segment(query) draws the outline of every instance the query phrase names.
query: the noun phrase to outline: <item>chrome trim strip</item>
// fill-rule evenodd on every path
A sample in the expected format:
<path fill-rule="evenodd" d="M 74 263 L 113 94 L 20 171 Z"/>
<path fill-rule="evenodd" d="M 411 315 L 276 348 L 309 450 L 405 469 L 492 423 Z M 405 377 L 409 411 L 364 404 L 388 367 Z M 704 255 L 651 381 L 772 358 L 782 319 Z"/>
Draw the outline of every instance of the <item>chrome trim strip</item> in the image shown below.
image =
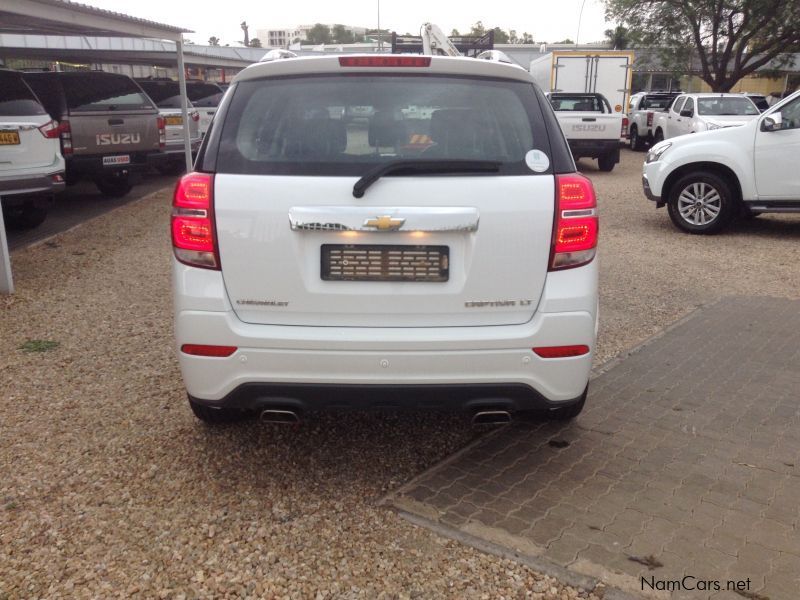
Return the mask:
<path fill-rule="evenodd" d="M 290 208 L 288 215 L 290 227 L 293 231 L 356 231 L 388 233 L 395 232 L 473 232 L 478 231 L 479 221 L 479 210 L 474 207 L 366 207 L 344 206 L 304 206 Z M 402 219 L 403 223 L 398 228 L 386 229 L 376 228 L 375 221 L 387 217 L 391 219 Z"/>

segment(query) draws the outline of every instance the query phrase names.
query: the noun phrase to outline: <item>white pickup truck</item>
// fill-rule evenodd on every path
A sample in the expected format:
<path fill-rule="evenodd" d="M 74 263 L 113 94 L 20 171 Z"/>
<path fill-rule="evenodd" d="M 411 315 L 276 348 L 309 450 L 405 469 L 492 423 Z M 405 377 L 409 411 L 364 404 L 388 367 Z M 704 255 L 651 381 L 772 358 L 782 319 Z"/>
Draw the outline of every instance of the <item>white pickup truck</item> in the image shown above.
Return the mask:
<path fill-rule="evenodd" d="M 637 151 L 644 150 L 646 146 L 654 143 L 654 126 L 656 114 L 666 113 L 673 101 L 682 92 L 654 91 L 652 92 L 639 92 L 631 96 L 628 106 L 628 118 L 629 122 L 628 139 L 631 149 Z"/>
<path fill-rule="evenodd" d="M 757 118 L 761 113 L 754 103 L 747 97 L 740 94 L 706 93 L 695 93 L 678 95 L 666 112 L 655 113 L 653 143 L 687 134 L 740 126 Z"/>
<path fill-rule="evenodd" d="M 609 103 L 603 95 L 594 93 L 554 93 L 547 94 L 562 130 L 566 138 L 575 160 L 585 157 L 597 158 L 600 171 L 610 172 L 620 160 L 620 138 L 627 134 L 627 118 L 620 113 L 613 112 Z"/>
<path fill-rule="evenodd" d="M 797 158 L 800 154 L 800 91 L 739 127 L 728 127 L 664 141 L 653 146 L 648 153 L 644 166 L 643 183 L 645 195 L 659 207 L 667 206 L 671 220 L 681 230 L 696 234 L 710 234 L 720 232 L 735 216 L 752 217 L 768 212 L 783 213 L 800 213 L 800 179 L 797 175 Z"/>

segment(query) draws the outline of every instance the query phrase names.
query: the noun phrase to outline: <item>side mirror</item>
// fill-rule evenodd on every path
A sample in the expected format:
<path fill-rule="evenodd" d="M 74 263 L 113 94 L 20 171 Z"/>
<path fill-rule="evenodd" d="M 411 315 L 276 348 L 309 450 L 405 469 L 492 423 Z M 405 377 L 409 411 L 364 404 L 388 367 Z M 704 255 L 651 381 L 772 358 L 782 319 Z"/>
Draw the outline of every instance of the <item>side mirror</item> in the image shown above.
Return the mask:
<path fill-rule="evenodd" d="M 764 118 L 761 123 L 761 131 L 768 132 L 780 131 L 782 127 L 781 122 L 781 113 L 773 113 L 773 114 Z"/>
<path fill-rule="evenodd" d="M 680 116 L 689 118 L 693 117 L 693 110 L 689 109 L 685 110 L 680 111 Z"/>

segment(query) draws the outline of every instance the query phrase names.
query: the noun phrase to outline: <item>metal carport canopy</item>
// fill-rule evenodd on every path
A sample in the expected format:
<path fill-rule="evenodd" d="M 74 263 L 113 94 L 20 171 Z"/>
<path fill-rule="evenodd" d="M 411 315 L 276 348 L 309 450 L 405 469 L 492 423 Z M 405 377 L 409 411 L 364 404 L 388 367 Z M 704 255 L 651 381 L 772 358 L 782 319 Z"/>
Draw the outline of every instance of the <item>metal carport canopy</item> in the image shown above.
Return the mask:
<path fill-rule="evenodd" d="M 183 122 L 188 124 L 188 112 L 185 73 L 183 58 L 183 34 L 192 32 L 183 28 L 167 25 L 66 0 L 2 0 L 0 7 L 0 33 L 31 34 L 84 35 L 135 37 L 169 40 L 176 42 L 177 62 L 182 103 Z M 0 210 L 0 293 L 13 293 L 13 282 L 4 221 Z M 184 127 L 184 144 L 188 169 L 191 169 L 191 154 L 188 127 Z"/>

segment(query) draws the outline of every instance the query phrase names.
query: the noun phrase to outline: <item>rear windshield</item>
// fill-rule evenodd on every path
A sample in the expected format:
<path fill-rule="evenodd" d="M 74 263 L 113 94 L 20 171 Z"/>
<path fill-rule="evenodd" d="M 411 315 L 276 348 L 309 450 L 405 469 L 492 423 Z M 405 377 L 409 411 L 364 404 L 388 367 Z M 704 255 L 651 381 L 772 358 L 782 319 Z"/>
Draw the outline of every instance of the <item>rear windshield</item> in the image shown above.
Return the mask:
<path fill-rule="evenodd" d="M 30 88 L 26 85 L 21 76 L 13 73 L 6 73 L 0 72 L 0 116 L 17 116 L 21 117 L 25 116 L 44 115 L 45 111 Z"/>
<path fill-rule="evenodd" d="M 404 158 L 421 160 L 464 159 L 499 161 L 501 174 L 532 173 L 525 165 L 525 154 L 547 140 L 534 139 L 534 131 L 541 130 L 542 122 L 532 84 L 514 81 L 448 76 L 395 76 L 351 75 L 245 81 L 238 84 L 224 123 L 220 142 L 217 167 L 219 171 L 232 173 L 356 175 L 377 164 Z"/>
<path fill-rule="evenodd" d="M 641 109 L 645 109 L 666 110 L 671 104 L 675 96 L 647 96 L 643 99 Z"/>
<path fill-rule="evenodd" d="M 219 87 L 213 84 L 195 83 L 187 84 L 187 96 L 195 107 L 217 107 L 224 93 Z"/>
<path fill-rule="evenodd" d="M 760 114 L 758 109 L 748 98 L 742 97 L 708 97 L 708 98 L 698 98 L 698 113 L 701 115 L 711 116 L 756 115 Z"/>
<path fill-rule="evenodd" d="M 583 96 L 579 95 L 569 96 L 558 95 L 549 97 L 554 110 L 559 111 L 597 112 L 606 112 L 603 100 L 599 97 L 595 96 Z"/>
<path fill-rule="evenodd" d="M 171 82 L 139 81 L 138 83 L 148 96 L 151 98 L 158 108 L 168 109 L 171 108 L 182 108 L 179 86 L 177 82 Z"/>
<path fill-rule="evenodd" d="M 152 103 L 132 79 L 128 77 L 97 73 L 81 73 L 81 76 L 66 76 L 61 78 L 68 106 L 71 111 L 122 110 L 145 109 L 153 107 Z"/>

